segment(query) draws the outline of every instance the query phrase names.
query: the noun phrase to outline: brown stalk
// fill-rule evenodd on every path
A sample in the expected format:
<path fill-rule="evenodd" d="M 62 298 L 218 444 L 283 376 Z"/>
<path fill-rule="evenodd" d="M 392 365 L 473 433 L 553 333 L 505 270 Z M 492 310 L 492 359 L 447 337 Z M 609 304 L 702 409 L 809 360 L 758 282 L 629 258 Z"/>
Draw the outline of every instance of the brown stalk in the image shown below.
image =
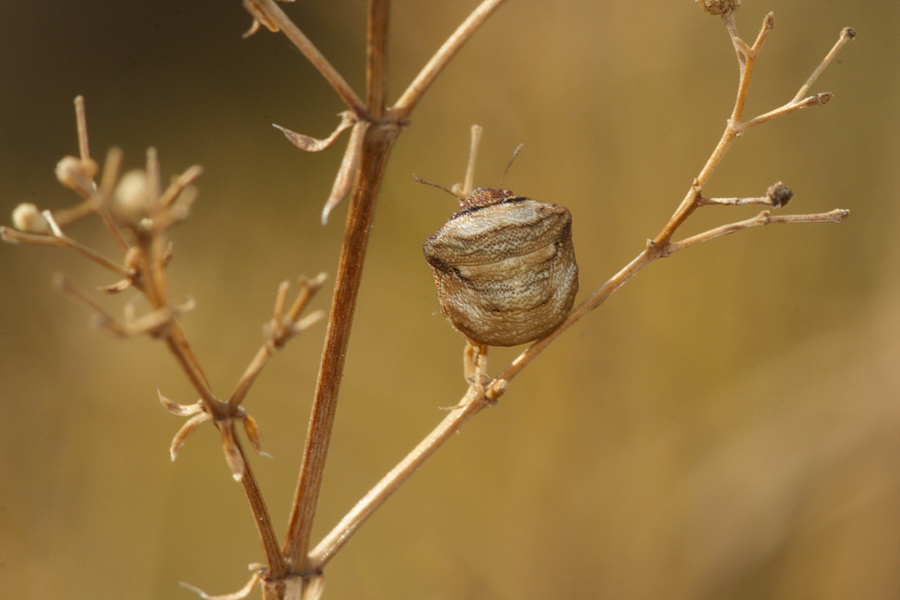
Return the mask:
<path fill-rule="evenodd" d="M 289 522 L 284 554 L 295 571 L 306 572 L 306 555 L 334 421 L 339 390 L 368 239 L 374 215 L 375 206 L 388 156 L 400 131 L 399 126 L 387 127 L 370 127 L 367 134 L 352 197 L 337 274 L 325 342 L 300 475 Z"/>
<path fill-rule="evenodd" d="M 289 572 L 289 568 L 284 559 L 278 543 L 278 538 L 274 530 L 267 506 L 257 483 L 249 462 L 240 443 L 239 438 L 234 430 L 234 421 L 229 421 L 223 424 L 216 423 L 218 427 L 230 427 L 234 443 L 243 464 L 243 475 L 240 480 L 253 514 L 258 533 L 265 553 L 268 567 L 268 573 L 272 576 L 278 578 L 286 576 Z"/>
<path fill-rule="evenodd" d="M 375 209 L 389 154 L 402 128 L 395 123 L 382 125 L 375 123 L 366 129 L 347 220 L 326 335 L 301 468 L 283 549 L 285 559 L 295 572 L 307 572 L 307 554 L 335 417 L 338 396 L 368 241 L 374 217 Z M 380 118 L 386 104 L 386 44 L 389 4 L 386 0 L 370 0 L 367 52 L 367 98 L 373 118 Z"/>

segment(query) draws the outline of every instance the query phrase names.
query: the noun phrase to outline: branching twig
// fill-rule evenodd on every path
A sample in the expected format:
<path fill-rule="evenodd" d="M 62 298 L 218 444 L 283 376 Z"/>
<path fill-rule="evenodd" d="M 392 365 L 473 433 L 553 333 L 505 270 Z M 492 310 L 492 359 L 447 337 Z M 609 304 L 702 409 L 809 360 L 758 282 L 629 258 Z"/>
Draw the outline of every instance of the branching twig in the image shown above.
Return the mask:
<path fill-rule="evenodd" d="M 301 277 L 300 282 L 301 289 L 295 301 L 285 317 L 284 309 L 289 282 L 283 282 L 279 288 L 272 320 L 270 324 L 268 337 L 251 362 L 240 379 L 228 403 L 230 411 L 236 409 L 244 399 L 252 384 L 270 358 L 295 335 L 308 328 L 322 318 L 323 314 L 319 311 L 312 313 L 301 320 L 301 315 L 308 303 L 325 282 L 324 272 L 311 281 Z"/>

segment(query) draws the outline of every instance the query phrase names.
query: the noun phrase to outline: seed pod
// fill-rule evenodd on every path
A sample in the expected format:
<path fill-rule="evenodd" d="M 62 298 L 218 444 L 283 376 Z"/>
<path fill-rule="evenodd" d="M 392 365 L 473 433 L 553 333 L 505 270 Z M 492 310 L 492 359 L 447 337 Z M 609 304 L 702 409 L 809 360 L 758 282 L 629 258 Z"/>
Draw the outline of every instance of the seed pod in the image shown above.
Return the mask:
<path fill-rule="evenodd" d="M 571 310 L 578 287 L 577 268 L 571 234 L 571 215 L 565 207 L 514 195 L 509 190 L 478 188 L 465 199 L 460 210 L 453 214 L 445 225 L 424 241 L 423 250 L 435 280 L 441 311 L 456 329 L 478 345 L 513 346 L 542 338 L 557 327 Z"/>

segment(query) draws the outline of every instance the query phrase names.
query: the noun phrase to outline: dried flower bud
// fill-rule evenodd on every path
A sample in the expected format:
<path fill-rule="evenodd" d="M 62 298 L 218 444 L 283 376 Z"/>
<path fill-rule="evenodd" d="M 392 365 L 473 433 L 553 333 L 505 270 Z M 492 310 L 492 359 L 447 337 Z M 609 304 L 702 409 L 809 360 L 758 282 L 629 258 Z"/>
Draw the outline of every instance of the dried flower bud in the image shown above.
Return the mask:
<path fill-rule="evenodd" d="M 721 15 L 729 11 L 733 12 L 739 9 L 741 5 L 741 0 L 695 0 L 703 10 L 712 15 Z"/>
<path fill-rule="evenodd" d="M 135 224 L 148 215 L 149 201 L 148 182 L 146 173 L 141 170 L 133 170 L 124 174 L 119 181 L 113 194 L 115 204 L 125 218 Z"/>
<path fill-rule="evenodd" d="M 50 232 L 50 227 L 48 222 L 35 205 L 30 203 L 20 203 L 14 210 L 12 214 L 12 221 L 15 228 L 20 231 L 30 233 L 45 234 Z"/>
<path fill-rule="evenodd" d="M 56 175 L 59 181 L 64 185 L 79 192 L 86 197 L 93 193 L 94 189 L 93 177 L 96 173 L 96 164 L 86 163 L 76 157 L 68 156 L 60 160 L 56 168 Z"/>
<path fill-rule="evenodd" d="M 767 197 L 771 200 L 771 205 L 775 208 L 780 208 L 788 204 L 793 196 L 792 190 L 786 185 L 781 182 L 777 182 L 767 189 Z"/>

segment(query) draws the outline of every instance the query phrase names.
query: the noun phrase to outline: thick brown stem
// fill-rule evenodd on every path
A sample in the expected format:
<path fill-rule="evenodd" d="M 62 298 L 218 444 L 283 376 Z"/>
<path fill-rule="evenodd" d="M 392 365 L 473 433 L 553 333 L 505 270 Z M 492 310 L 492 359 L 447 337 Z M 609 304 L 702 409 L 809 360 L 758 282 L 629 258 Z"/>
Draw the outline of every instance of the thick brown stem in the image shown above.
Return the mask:
<path fill-rule="evenodd" d="M 304 572 L 306 564 L 306 557 L 334 420 L 338 395 L 368 240 L 373 220 L 377 198 L 390 152 L 401 129 L 396 125 L 373 126 L 367 131 L 346 226 L 324 347 L 300 474 L 296 490 L 284 548 L 284 556 L 295 572 Z"/>
<path fill-rule="evenodd" d="M 389 0 L 371 0 L 369 8 L 367 40 L 367 107 L 369 118 L 376 122 L 383 120 L 386 105 L 387 83 L 387 40 L 390 4 Z"/>

